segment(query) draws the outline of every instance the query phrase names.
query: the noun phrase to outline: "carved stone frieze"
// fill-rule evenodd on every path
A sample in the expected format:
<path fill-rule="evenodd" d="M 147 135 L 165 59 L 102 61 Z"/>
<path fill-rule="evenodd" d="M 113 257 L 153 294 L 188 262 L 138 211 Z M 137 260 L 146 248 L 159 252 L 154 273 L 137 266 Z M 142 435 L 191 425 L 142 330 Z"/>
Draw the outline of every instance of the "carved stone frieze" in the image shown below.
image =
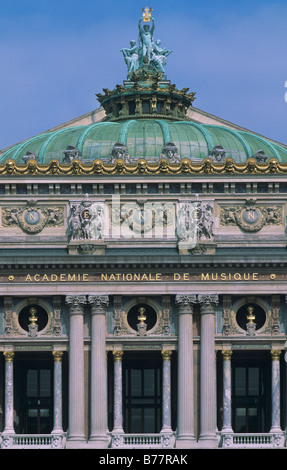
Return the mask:
<path fill-rule="evenodd" d="M 59 296 L 53 298 L 53 306 L 54 310 L 53 323 L 53 332 L 55 336 L 60 336 L 61 334 L 61 297 Z"/>
<path fill-rule="evenodd" d="M 6 297 L 5 295 L 4 299 L 4 303 L 5 317 L 4 315 L 5 321 L 5 335 L 9 337 L 13 336 L 15 329 L 13 319 L 13 302 L 12 297 Z"/>
<path fill-rule="evenodd" d="M 104 211 L 104 203 L 92 202 L 86 197 L 83 201 L 72 203 L 70 205 L 68 220 L 68 237 L 69 241 L 78 241 L 99 240 L 103 240 L 104 236 L 104 226 L 105 222 Z"/>
<path fill-rule="evenodd" d="M 55 206 L 47 206 L 39 203 L 35 200 L 27 201 L 26 206 L 11 207 L 11 206 L 2 207 L 2 227 L 20 227 L 23 232 L 30 234 L 36 234 L 42 231 L 46 227 L 64 227 L 64 208 Z"/>
<path fill-rule="evenodd" d="M 262 229 L 263 226 L 268 225 L 282 225 L 283 221 L 282 214 L 282 207 L 274 205 L 260 204 L 256 204 L 256 201 L 252 199 L 248 201 L 243 205 L 228 205 L 220 207 L 220 226 L 232 226 L 236 225 L 246 232 L 256 232 Z"/>
<path fill-rule="evenodd" d="M 196 201 L 180 202 L 178 203 L 177 214 L 177 234 L 180 240 L 209 240 L 213 238 L 214 211 L 212 202 L 206 201 L 202 201 L 194 200 Z"/>
<path fill-rule="evenodd" d="M 121 205 L 115 204 L 111 207 L 111 222 L 113 229 L 121 228 L 121 232 L 126 231 L 127 233 L 131 231 L 137 234 L 149 232 L 156 227 L 162 229 L 166 227 L 173 227 L 175 214 L 174 204 L 170 203 L 148 202 L 144 200 L 138 200 L 136 201 L 132 201 Z"/>

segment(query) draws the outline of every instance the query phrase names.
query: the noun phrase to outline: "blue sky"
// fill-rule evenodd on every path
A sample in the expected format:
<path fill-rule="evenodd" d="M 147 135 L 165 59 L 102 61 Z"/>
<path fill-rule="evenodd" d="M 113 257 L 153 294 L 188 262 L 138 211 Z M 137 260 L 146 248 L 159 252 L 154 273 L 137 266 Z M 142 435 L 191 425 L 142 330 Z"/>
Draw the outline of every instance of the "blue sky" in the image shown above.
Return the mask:
<path fill-rule="evenodd" d="M 120 49 L 128 46 L 131 39 L 137 39 L 137 26 L 142 7 L 152 6 L 156 25 L 154 37 L 161 40 L 163 46 L 173 50 L 166 65 L 167 77 L 180 88 L 187 87 L 196 93 L 195 107 L 230 121 L 278 141 L 287 144 L 286 124 L 287 120 L 287 85 L 287 2 L 282 0 L 275 1 L 253 0 L 154 0 L 150 3 L 133 0 L 0 0 L 0 150 L 88 112 L 99 107 L 95 94 L 101 92 L 103 87 L 112 88 L 126 79 L 126 68 Z"/>

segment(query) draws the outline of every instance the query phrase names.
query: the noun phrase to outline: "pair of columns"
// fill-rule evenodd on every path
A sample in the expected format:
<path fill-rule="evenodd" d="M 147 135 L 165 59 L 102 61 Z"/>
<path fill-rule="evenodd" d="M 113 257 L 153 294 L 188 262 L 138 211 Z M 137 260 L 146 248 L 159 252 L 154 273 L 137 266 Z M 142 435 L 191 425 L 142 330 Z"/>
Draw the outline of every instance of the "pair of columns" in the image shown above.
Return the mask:
<path fill-rule="evenodd" d="M 13 372 L 14 358 L 14 351 L 4 351 L 5 365 L 5 425 L 3 433 L 4 437 L 15 433 L 14 426 L 14 398 L 13 400 L 14 392 L 14 376 Z M 52 434 L 57 435 L 63 434 L 62 423 L 62 361 L 63 351 L 53 351 L 54 365 L 54 425 Z"/>
<path fill-rule="evenodd" d="M 162 350 L 163 366 L 163 381 L 162 386 L 163 394 L 162 399 L 163 403 L 162 408 L 162 433 L 172 433 L 171 424 L 171 359 L 172 351 L 168 350 Z M 123 350 L 113 350 L 114 362 L 114 420 L 113 435 L 119 434 L 123 434 L 122 417 L 123 412 L 122 393 L 122 362 Z"/>
<path fill-rule="evenodd" d="M 91 426 L 89 440 L 90 444 L 94 443 L 94 447 L 105 447 L 108 445 L 107 430 L 107 415 L 106 411 L 107 407 L 106 399 L 107 395 L 106 348 L 106 313 L 109 302 L 108 295 L 70 295 L 66 297 L 66 303 L 69 309 L 70 327 L 69 352 L 69 423 L 67 448 L 71 442 L 71 447 L 81 446 L 86 439 L 85 434 L 85 406 L 84 402 L 85 392 L 84 363 L 84 309 L 86 304 L 91 305 L 91 316 L 92 318 L 91 329 Z"/>
<path fill-rule="evenodd" d="M 194 386 L 193 379 L 194 375 L 193 364 L 193 313 L 195 304 L 199 304 L 200 308 L 201 320 L 200 361 L 200 431 L 199 440 L 202 447 L 217 447 L 216 424 L 216 380 L 214 359 L 215 343 L 215 315 L 218 298 L 218 294 L 193 294 L 191 295 L 176 295 L 176 301 L 178 308 L 179 329 L 178 334 L 178 414 L 177 437 L 176 446 L 179 448 L 187 448 L 196 447 L 196 441 L 194 429 Z"/>
<path fill-rule="evenodd" d="M 272 408 L 271 406 L 272 413 L 270 433 L 281 433 L 282 431 L 280 425 L 280 358 L 281 350 L 271 350 L 272 364 Z M 222 350 L 223 360 L 223 386 L 224 390 L 223 403 L 223 422 L 222 433 L 233 433 L 231 421 L 231 364 L 232 350 L 226 349 Z"/>

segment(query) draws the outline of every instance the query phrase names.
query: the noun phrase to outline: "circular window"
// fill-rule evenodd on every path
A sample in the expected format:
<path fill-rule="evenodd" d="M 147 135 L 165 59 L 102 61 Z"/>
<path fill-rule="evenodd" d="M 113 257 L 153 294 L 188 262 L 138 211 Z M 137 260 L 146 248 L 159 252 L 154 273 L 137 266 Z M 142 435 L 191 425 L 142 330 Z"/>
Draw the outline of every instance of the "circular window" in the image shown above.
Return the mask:
<path fill-rule="evenodd" d="M 238 324 L 242 329 L 247 330 L 247 323 L 256 323 L 256 330 L 261 329 L 265 323 L 266 319 L 266 315 L 264 309 L 258 305 L 253 303 L 249 303 L 240 307 L 237 312 L 236 316 L 236 320 Z"/>
<path fill-rule="evenodd" d="M 29 331 L 29 325 L 32 324 L 36 324 L 38 327 L 38 331 L 39 331 L 43 330 L 46 326 L 48 322 L 48 315 L 45 309 L 39 305 L 28 305 L 21 310 L 19 314 L 19 323 L 22 329 L 26 330 L 24 331 Z"/>
<path fill-rule="evenodd" d="M 146 329 L 149 330 L 153 328 L 157 320 L 157 316 L 156 312 L 154 308 L 147 304 L 137 304 L 130 309 L 127 316 L 127 320 L 129 325 L 132 329 L 137 330 L 138 328 L 138 324 L 147 324 Z"/>

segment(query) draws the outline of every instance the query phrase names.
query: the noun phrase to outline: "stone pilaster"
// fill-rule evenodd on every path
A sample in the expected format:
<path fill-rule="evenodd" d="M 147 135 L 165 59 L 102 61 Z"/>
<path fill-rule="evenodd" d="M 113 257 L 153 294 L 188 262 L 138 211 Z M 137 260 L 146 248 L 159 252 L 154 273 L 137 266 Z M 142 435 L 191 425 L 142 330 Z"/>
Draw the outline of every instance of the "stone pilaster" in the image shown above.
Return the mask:
<path fill-rule="evenodd" d="M 92 318 L 91 331 L 91 431 L 89 440 L 90 444 L 93 440 L 93 447 L 103 448 L 108 446 L 107 427 L 107 375 L 106 352 L 106 314 L 109 303 L 109 299 L 108 295 L 88 295 L 88 302 L 91 306 L 91 314 Z"/>
<path fill-rule="evenodd" d="M 196 295 L 176 295 L 176 301 L 178 308 L 178 412 L 177 435 L 176 448 L 191 448 L 196 446 L 194 431 L 194 412 L 193 365 L 193 307 L 196 302 Z"/>
<path fill-rule="evenodd" d="M 84 425 L 84 338 L 83 327 L 84 305 L 86 302 L 86 295 L 68 295 L 66 298 L 66 304 L 68 305 L 69 313 L 69 322 L 70 326 L 69 331 L 69 423 L 67 447 L 77 446 L 78 441 L 81 446 L 81 442 L 85 440 Z"/>
<path fill-rule="evenodd" d="M 218 443 L 216 432 L 216 382 L 214 362 L 215 346 L 215 320 L 216 306 L 218 302 L 218 294 L 201 294 L 197 296 L 200 305 L 201 321 L 200 356 L 200 434 L 199 438 L 202 446 L 209 447 L 217 447 Z"/>

